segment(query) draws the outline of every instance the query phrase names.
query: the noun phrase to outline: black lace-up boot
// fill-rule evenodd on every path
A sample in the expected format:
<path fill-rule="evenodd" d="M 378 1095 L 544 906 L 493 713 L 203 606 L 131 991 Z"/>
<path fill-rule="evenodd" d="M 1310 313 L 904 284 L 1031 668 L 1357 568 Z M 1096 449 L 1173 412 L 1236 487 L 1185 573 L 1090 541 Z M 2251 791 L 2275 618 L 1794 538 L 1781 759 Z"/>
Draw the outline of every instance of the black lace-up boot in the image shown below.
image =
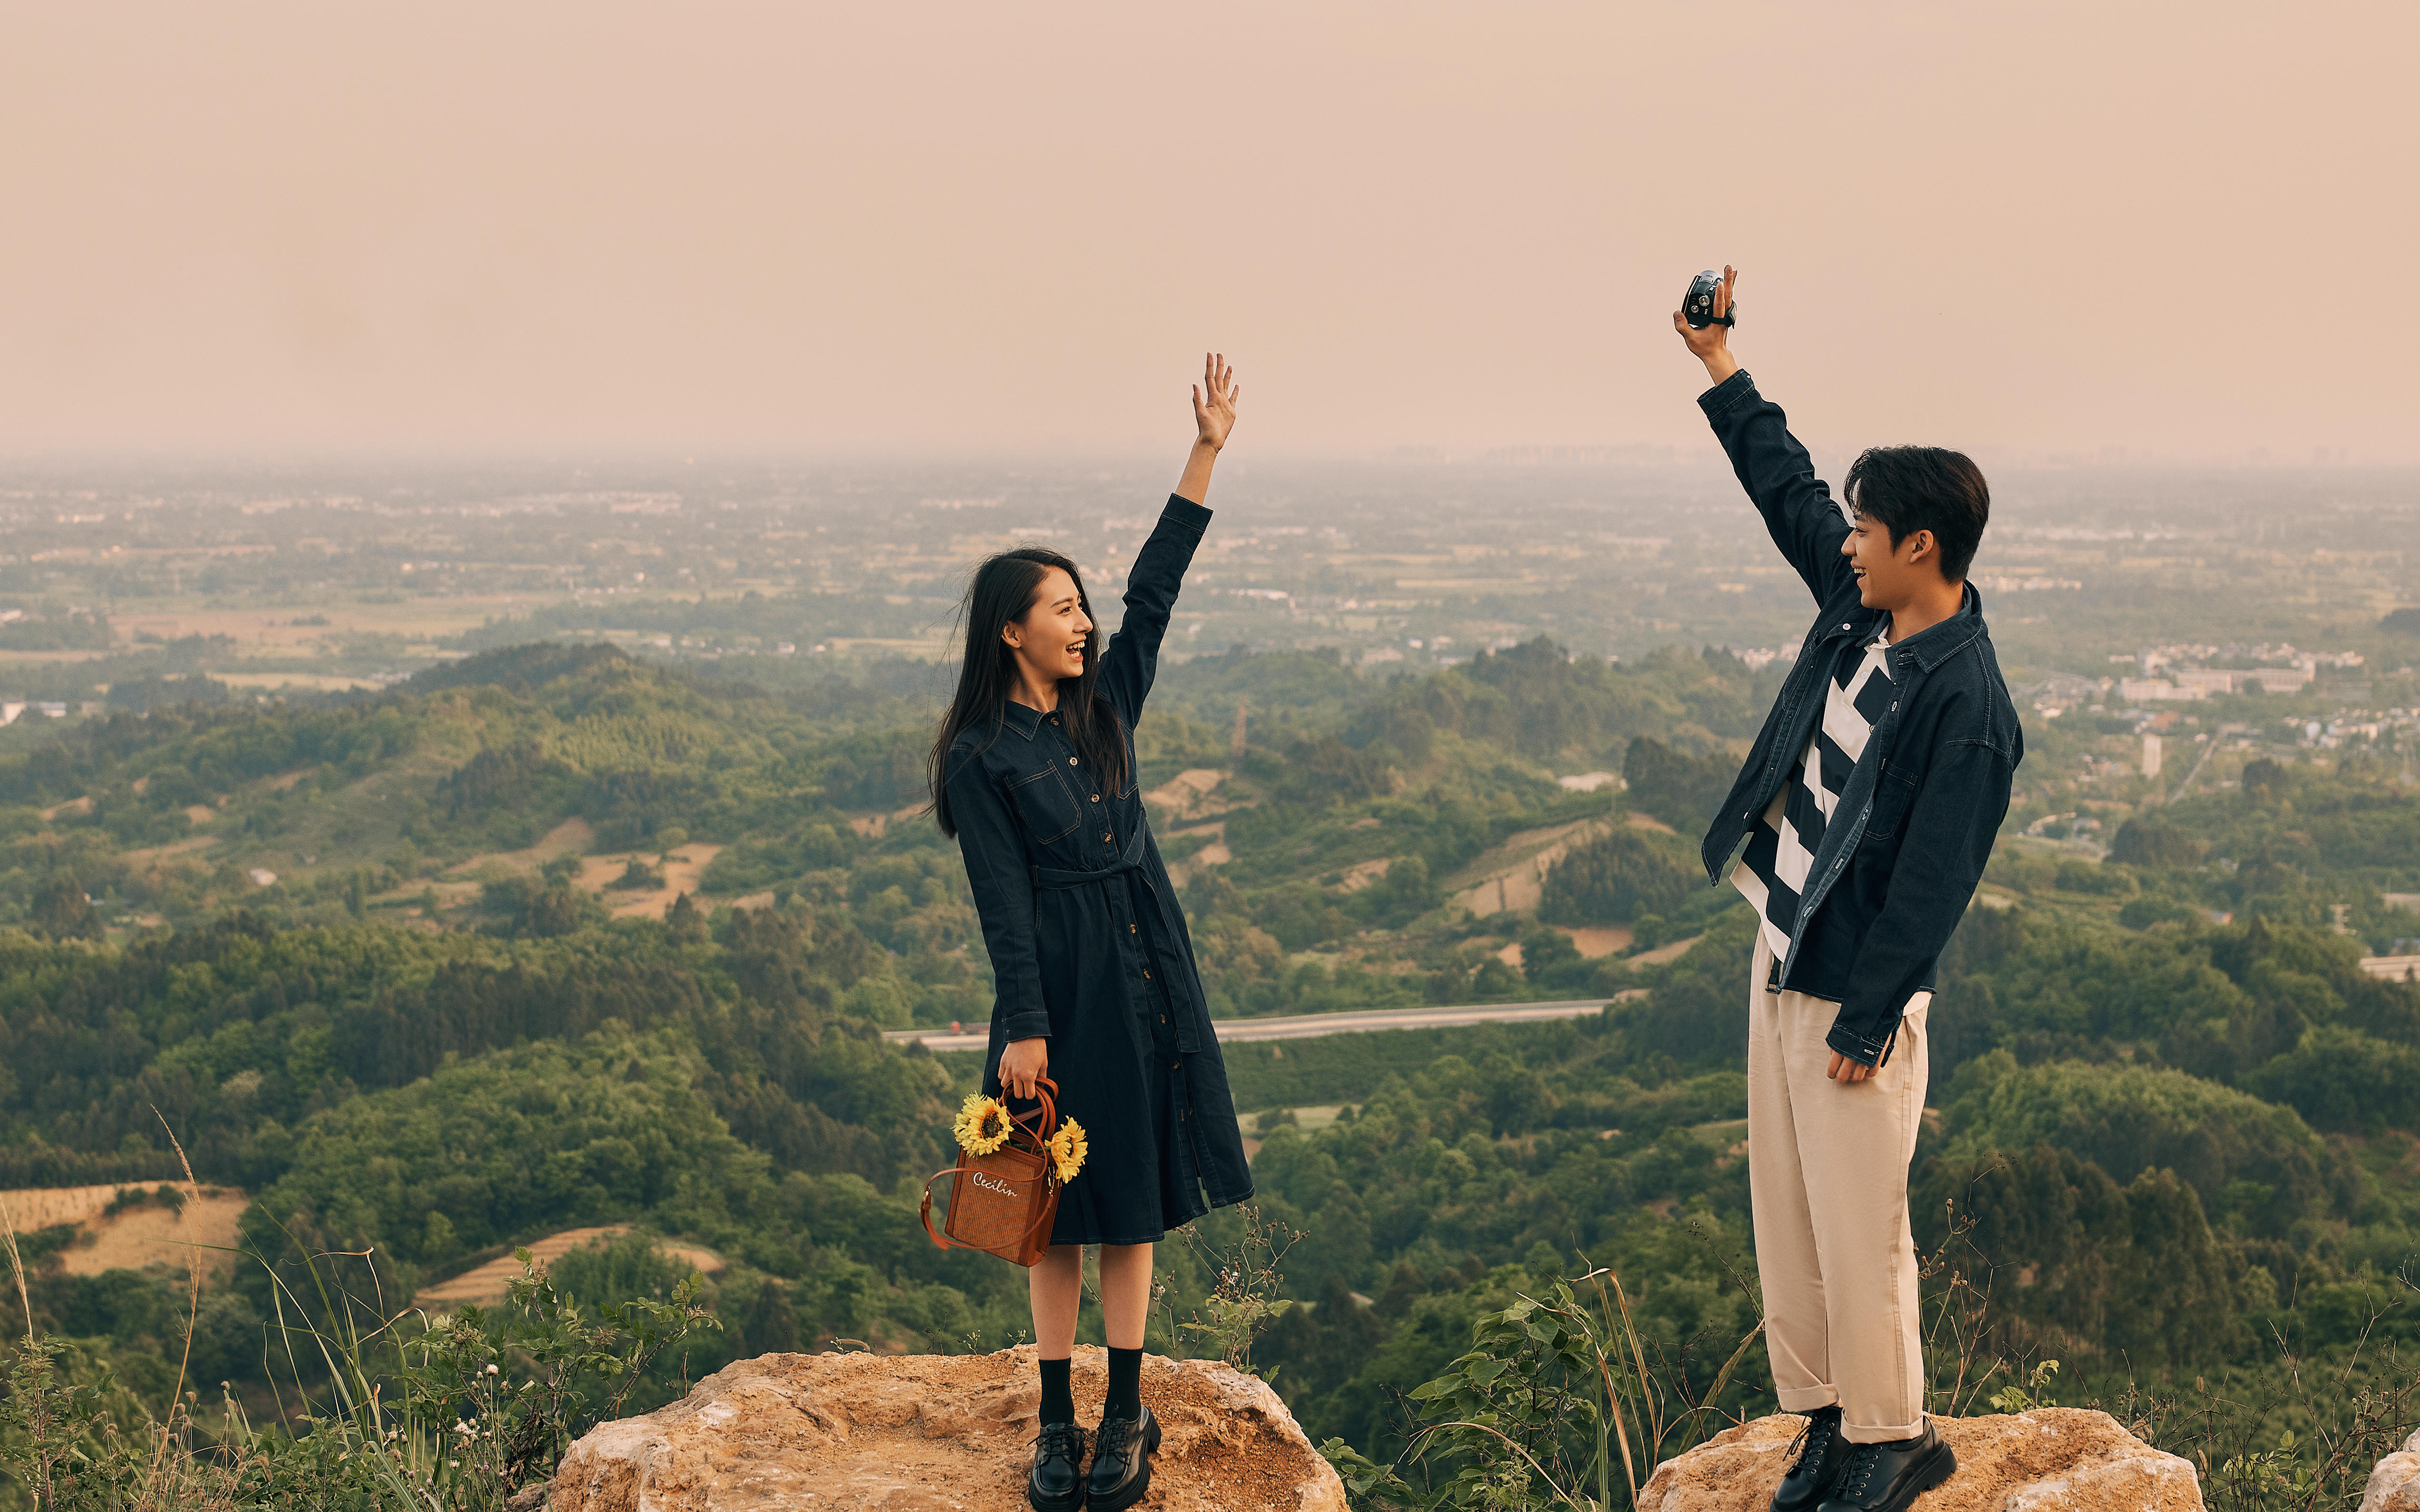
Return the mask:
<path fill-rule="evenodd" d="M 1150 1454 L 1159 1447 L 1162 1432 L 1148 1406 L 1141 1406 L 1137 1416 L 1105 1416 L 1100 1427 L 1089 1483 L 1092 1512 L 1122 1512 L 1141 1499 L 1148 1491 L 1151 1475 Z"/>
<path fill-rule="evenodd" d="M 1839 1480 L 1821 1504 L 1820 1512 L 1904 1512 L 1919 1495 L 1947 1480 L 1957 1468 L 1953 1451 L 1940 1438 L 1929 1418 L 1921 1434 L 1893 1443 L 1851 1444 Z"/>
<path fill-rule="evenodd" d="M 1843 1412 L 1837 1404 L 1810 1412 L 1797 1440 L 1798 1455 L 1791 1469 L 1785 1473 L 1772 1502 L 1773 1512 L 1815 1512 L 1839 1475 L 1848 1447 L 1838 1432 Z"/>
<path fill-rule="evenodd" d="M 1045 1423 L 1037 1439 L 1028 1484 L 1028 1502 L 1038 1512 L 1078 1512 L 1085 1504 L 1087 1485 L 1083 1466 L 1086 1440 L 1083 1430 L 1073 1423 Z"/>

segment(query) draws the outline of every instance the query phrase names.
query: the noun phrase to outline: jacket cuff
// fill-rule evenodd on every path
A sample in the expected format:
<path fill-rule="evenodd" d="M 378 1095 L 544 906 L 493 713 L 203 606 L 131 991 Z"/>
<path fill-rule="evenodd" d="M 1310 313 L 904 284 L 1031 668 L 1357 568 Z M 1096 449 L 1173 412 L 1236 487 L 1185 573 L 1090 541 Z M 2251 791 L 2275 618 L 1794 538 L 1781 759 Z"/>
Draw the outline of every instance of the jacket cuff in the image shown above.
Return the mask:
<path fill-rule="evenodd" d="M 1755 395 L 1755 386 L 1750 374 L 1744 368 L 1733 373 L 1729 378 L 1706 391 L 1699 396 L 1698 403 L 1710 421 L 1717 419 L 1726 409 Z"/>
<path fill-rule="evenodd" d="M 1047 1039 L 1051 1033 L 1047 1011 L 1035 1010 L 1013 1014 L 1002 1023 L 1003 1042 L 1035 1038 Z"/>
<path fill-rule="evenodd" d="M 1208 507 L 1171 493 L 1163 510 L 1162 522 L 1179 525 L 1188 529 L 1198 537 L 1203 532 L 1214 513 Z"/>
<path fill-rule="evenodd" d="M 1896 1020 L 1885 1026 L 1884 1036 L 1877 1038 L 1859 1033 L 1848 1024 L 1843 1015 L 1837 1018 L 1825 1040 L 1828 1048 L 1869 1068 L 1878 1068 L 1888 1052 L 1898 1027 Z"/>

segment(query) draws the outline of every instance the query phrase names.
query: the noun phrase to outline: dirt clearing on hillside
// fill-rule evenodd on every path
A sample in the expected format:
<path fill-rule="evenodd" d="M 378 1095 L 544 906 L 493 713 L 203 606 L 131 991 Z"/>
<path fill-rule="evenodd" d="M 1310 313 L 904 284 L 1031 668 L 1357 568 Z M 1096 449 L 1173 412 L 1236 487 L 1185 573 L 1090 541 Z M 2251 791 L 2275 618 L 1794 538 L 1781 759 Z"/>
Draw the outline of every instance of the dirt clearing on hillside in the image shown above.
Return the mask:
<path fill-rule="evenodd" d="M 66 1223 L 77 1226 L 77 1236 L 60 1255 L 62 1266 L 70 1275 L 97 1275 L 110 1270 L 163 1265 L 181 1271 L 198 1255 L 208 1274 L 221 1281 L 231 1273 L 238 1257 L 228 1252 L 240 1243 L 238 1223 L 251 1199 L 240 1190 L 205 1186 L 178 1211 L 153 1198 L 111 1213 L 107 1210 L 121 1194 L 185 1191 L 180 1182 L 135 1182 L 65 1188 L 22 1189 L 0 1194 L 11 1221 L 21 1235 Z"/>
<path fill-rule="evenodd" d="M 472 1304 L 486 1306 L 501 1303 L 506 1296 L 508 1284 L 521 1274 L 520 1261 L 509 1254 L 423 1288 L 412 1300 L 421 1306 Z M 629 1232 L 625 1226 L 610 1226 L 569 1229 L 535 1241 L 526 1245 L 541 1272 L 569 1251 Z M 658 1242 L 657 1250 L 675 1260 L 685 1262 L 707 1275 L 720 1274 L 725 1268 L 725 1261 L 712 1251 L 694 1245 Z"/>
<path fill-rule="evenodd" d="M 577 880 L 578 886 L 599 896 L 614 918 L 662 918 L 681 892 L 701 896 L 701 873 L 723 847 L 718 844 L 688 843 L 666 860 L 640 852 L 584 857 Z M 654 889 L 612 887 L 634 859 L 661 874 L 664 885 Z"/>

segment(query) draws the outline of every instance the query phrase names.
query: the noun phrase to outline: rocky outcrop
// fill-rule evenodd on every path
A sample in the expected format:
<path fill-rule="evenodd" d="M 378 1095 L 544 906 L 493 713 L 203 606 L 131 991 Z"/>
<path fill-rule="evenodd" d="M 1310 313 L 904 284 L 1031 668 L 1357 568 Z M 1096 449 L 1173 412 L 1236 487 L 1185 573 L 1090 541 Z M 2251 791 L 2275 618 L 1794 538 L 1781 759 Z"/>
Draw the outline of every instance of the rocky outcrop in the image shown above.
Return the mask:
<path fill-rule="evenodd" d="M 1033 1348 L 977 1356 L 771 1355 L 734 1365 L 702 1381 L 683 1399 L 650 1415 L 600 1425 L 567 1451 L 547 1504 L 557 1512 L 1019 1512 L 1040 1397 Z M 1165 1431 L 1148 1507 L 1160 1512 L 1345 1512 L 1342 1486 L 1268 1385 L 1219 1365 L 1146 1357 L 1141 1390 Z M 1079 1347 L 1073 1370 L 1079 1423 L 1096 1423 L 1106 1379 L 1106 1350 Z"/>
<path fill-rule="evenodd" d="M 2403 1444 L 2400 1450 L 2381 1459 L 2369 1476 L 2358 1512 L 2420 1512 L 2420 1432 L 2414 1432 Z"/>
<path fill-rule="evenodd" d="M 1935 1420 L 1958 1458 L 1958 1472 L 1948 1482 L 1919 1499 L 1920 1512 L 2201 1512 L 2204 1504 L 2191 1463 L 2149 1447 L 2100 1411 L 2047 1408 L 2017 1414 Z M 1639 1498 L 1644 1512 L 1737 1512 L 1766 1506 L 1791 1459 L 1789 1449 L 1804 1419 L 1784 1413 L 1731 1428 L 1657 1468 Z"/>

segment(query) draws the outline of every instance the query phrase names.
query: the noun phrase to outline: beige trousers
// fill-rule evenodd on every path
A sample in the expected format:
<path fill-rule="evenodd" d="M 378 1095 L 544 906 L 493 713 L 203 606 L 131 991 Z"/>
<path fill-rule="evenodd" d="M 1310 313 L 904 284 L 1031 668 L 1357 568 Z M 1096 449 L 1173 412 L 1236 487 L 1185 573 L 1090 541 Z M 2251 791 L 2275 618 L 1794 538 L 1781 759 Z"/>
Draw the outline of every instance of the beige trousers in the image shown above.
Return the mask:
<path fill-rule="evenodd" d="M 1839 1005 L 1795 992 L 1766 992 L 1772 954 L 1760 931 L 1750 980 L 1747 1087 L 1749 1170 L 1756 1251 L 1765 1306 L 1768 1349 L 1780 1410 L 1802 1413 L 1837 1402 L 1843 1410 L 1842 1436 L 1852 1443 L 1888 1443 L 1923 1431 L 1925 1381 L 1920 1354 L 1917 1268 L 1909 1223 L 1905 1186 L 1927 1094 L 1929 993 L 1912 998 L 1887 1062 L 1875 1076 L 1854 1084 L 1829 1080 L 1826 1038 Z"/>

